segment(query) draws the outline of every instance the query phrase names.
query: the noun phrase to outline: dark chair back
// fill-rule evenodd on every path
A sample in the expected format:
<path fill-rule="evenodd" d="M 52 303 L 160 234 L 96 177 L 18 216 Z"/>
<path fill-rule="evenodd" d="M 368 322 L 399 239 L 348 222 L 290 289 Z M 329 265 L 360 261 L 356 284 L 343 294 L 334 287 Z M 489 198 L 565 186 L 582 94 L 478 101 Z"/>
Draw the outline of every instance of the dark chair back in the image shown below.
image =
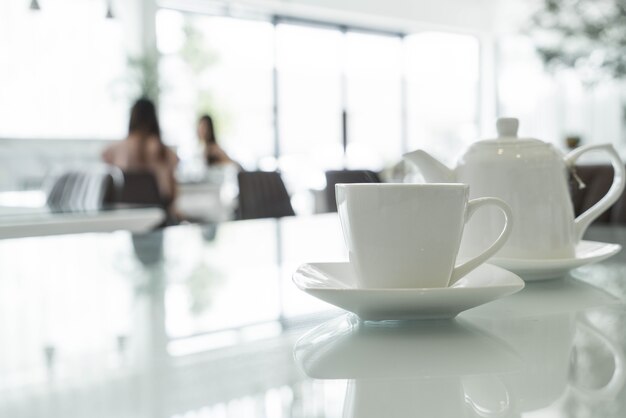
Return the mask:
<path fill-rule="evenodd" d="M 333 170 L 325 172 L 326 180 L 326 188 L 325 190 L 326 206 L 328 212 L 336 212 L 337 210 L 336 204 L 335 185 L 338 183 L 380 183 L 381 181 L 379 175 L 375 172 L 368 170 Z"/>
<path fill-rule="evenodd" d="M 168 203 L 162 199 L 155 176 L 149 172 L 123 172 L 124 180 L 116 200 L 117 203 L 124 203 L 141 205 L 166 207 Z"/>
<path fill-rule="evenodd" d="M 165 211 L 166 217 L 163 223 L 156 228 L 158 228 L 172 225 L 176 225 L 179 221 L 171 211 L 172 199 L 165 199 L 161 196 L 156 177 L 151 172 L 143 171 L 131 171 L 129 172 L 123 172 L 123 181 L 120 179 L 114 198 L 107 203 L 118 204 L 124 204 L 155 207 L 160 207 Z"/>
<path fill-rule="evenodd" d="M 249 171 L 243 171 L 238 173 L 239 197 L 238 219 L 245 219 L 270 218 L 276 218 L 295 215 L 289 196 L 279 172 Z"/>

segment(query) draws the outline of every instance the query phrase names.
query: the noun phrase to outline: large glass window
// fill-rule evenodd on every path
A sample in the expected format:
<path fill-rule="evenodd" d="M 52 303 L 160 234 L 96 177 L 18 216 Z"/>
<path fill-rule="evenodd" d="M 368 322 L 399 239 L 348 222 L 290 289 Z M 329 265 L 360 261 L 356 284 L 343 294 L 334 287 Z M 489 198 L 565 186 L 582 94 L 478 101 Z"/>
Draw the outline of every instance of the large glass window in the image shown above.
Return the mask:
<path fill-rule="evenodd" d="M 330 169 L 351 168 L 380 170 L 400 159 L 402 151 L 401 130 L 402 42 L 399 36 L 368 34 L 332 27 L 318 27 L 295 24 L 278 24 L 277 29 L 277 51 L 280 166 L 293 191 L 325 186 L 322 171 Z"/>
<path fill-rule="evenodd" d="M 217 137 L 220 144 L 233 158 L 247 167 L 254 167 L 259 159 L 274 153 L 273 118 L 272 114 L 273 26 L 268 22 L 186 14 L 170 10 L 160 10 L 157 17 L 158 46 L 162 55 L 160 69 L 162 80 L 162 91 L 160 105 L 164 134 L 169 143 L 178 145 L 180 154 L 183 159 L 199 151 L 196 130 L 197 119 L 200 114 L 209 113 L 214 119 Z"/>
<path fill-rule="evenodd" d="M 341 133 L 342 104 L 341 87 L 342 62 L 341 58 L 343 35 L 339 30 L 287 24 L 278 24 L 277 29 L 278 119 L 280 166 L 284 173 L 284 177 L 293 191 L 318 186 L 322 170 L 341 167 L 343 155 Z"/>
<path fill-rule="evenodd" d="M 324 170 L 343 168 L 382 170 L 400 162 L 403 151 L 420 147 L 427 149 L 445 160 L 451 160 L 478 136 L 479 68 L 479 41 L 470 35 L 427 32 L 405 36 L 398 34 L 359 30 L 334 25 L 277 18 L 275 22 L 189 14 L 171 10 L 160 10 L 157 20 L 158 45 L 162 56 L 160 71 L 163 82 L 161 108 L 164 130 L 171 143 L 176 144 L 183 159 L 197 151 L 195 126 L 198 113 L 207 111 L 215 116 L 220 141 L 228 153 L 249 169 L 280 169 L 290 192 L 297 196 L 306 195 L 309 190 L 324 188 Z"/>
<path fill-rule="evenodd" d="M 277 55 L 280 153 L 287 155 L 308 155 L 319 161 L 323 161 L 328 165 L 328 157 L 336 161 L 338 155 L 340 163 L 341 153 L 336 150 L 341 148 L 341 54 L 342 34 L 336 30 L 286 24 L 278 24 L 277 29 Z"/>
<path fill-rule="evenodd" d="M 423 148 L 428 150 L 444 161 L 453 163 L 469 144 L 479 138 L 478 114 L 480 70 L 479 61 L 479 43 L 476 37 L 467 35 L 436 32 L 429 32 L 406 36 L 408 96 L 408 123 L 409 127 L 408 144 L 410 149 Z"/>
<path fill-rule="evenodd" d="M 400 37 L 347 32 L 346 36 L 345 57 L 348 141 L 346 153 L 347 165 L 352 168 L 380 170 L 400 160 L 402 152 L 402 97 L 401 93 L 402 83 L 402 41 Z"/>
<path fill-rule="evenodd" d="M 29 10 L 27 1 L 0 1 L 0 138 L 69 138 L 92 139 L 121 137 L 125 131 L 129 98 L 126 94 L 126 53 L 120 19 L 105 19 L 105 2 L 96 7 L 92 1 L 74 0 L 45 2 L 45 9 L 38 11 Z"/>

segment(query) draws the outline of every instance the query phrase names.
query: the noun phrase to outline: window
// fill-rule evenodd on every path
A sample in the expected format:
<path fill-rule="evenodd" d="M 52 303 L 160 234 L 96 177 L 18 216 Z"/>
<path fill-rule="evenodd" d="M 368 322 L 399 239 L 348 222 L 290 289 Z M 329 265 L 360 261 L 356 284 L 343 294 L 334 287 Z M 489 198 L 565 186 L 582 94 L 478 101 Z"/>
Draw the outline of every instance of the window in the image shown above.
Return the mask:
<path fill-rule="evenodd" d="M 248 167 L 253 167 L 260 158 L 274 154 L 274 140 L 272 106 L 273 26 L 268 22 L 185 14 L 170 10 L 159 10 L 157 17 L 157 30 L 159 51 L 162 55 L 160 73 L 163 83 L 160 107 L 164 136 L 170 144 L 177 145 L 182 159 L 192 156 L 199 151 L 196 132 L 197 117 L 203 113 L 209 113 L 214 119 L 218 142 L 224 147 L 231 157 Z"/>
<path fill-rule="evenodd" d="M 349 167 L 358 169 L 365 168 L 380 170 L 400 160 L 403 151 L 402 136 L 402 76 L 403 72 L 402 57 L 402 38 L 395 36 L 386 36 L 349 32 L 346 35 L 345 62 L 348 130 L 347 163 Z"/>
<path fill-rule="evenodd" d="M 424 148 L 442 160 L 450 163 L 456 161 L 470 143 L 479 139 L 478 114 L 480 70 L 479 65 L 479 42 L 474 36 L 434 32 L 414 34 L 406 37 L 408 95 L 409 149 Z"/>
<path fill-rule="evenodd" d="M 402 71 L 401 39 L 397 37 L 347 31 L 334 27 L 321 27 L 282 23 L 277 26 L 278 107 L 279 111 L 280 166 L 293 191 L 324 187 L 323 170 L 347 168 L 380 170 L 401 159 L 401 77 Z"/>
<path fill-rule="evenodd" d="M 278 118 L 278 127 L 280 142 L 280 167 L 286 180 L 292 191 L 304 190 L 314 187 L 323 187 L 323 170 L 341 167 L 343 155 L 341 133 L 342 102 L 341 93 L 341 73 L 342 33 L 334 29 L 288 24 L 278 24 L 277 29 Z"/>
<path fill-rule="evenodd" d="M 478 39 L 469 35 L 429 32 L 405 36 L 393 33 L 360 30 L 329 24 L 277 17 L 273 22 L 201 15 L 163 9 L 158 12 L 157 29 L 159 49 L 162 55 L 160 73 L 163 78 L 161 109 L 166 140 L 178 145 L 182 159 L 199 152 L 195 130 L 197 114 L 207 111 L 215 116 L 219 140 L 228 153 L 248 169 L 280 169 L 289 190 L 295 196 L 294 207 L 299 213 L 301 199 L 311 201 L 310 197 L 301 197 L 313 189 L 322 189 L 325 185 L 323 171 L 342 168 L 382 170 L 399 162 L 404 151 L 422 147 L 445 159 L 453 158 L 478 137 L 478 112 L 480 73 Z"/>

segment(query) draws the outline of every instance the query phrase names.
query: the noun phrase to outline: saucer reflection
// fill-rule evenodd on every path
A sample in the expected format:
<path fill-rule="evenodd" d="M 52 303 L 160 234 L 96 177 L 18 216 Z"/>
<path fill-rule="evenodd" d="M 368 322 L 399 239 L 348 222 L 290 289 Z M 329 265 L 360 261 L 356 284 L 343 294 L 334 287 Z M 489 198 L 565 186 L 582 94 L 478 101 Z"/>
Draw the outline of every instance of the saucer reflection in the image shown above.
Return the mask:
<path fill-rule="evenodd" d="M 463 320 L 445 321 L 374 323 L 362 322 L 355 316 L 346 315 L 321 325 L 304 336 L 297 342 L 294 351 L 297 361 L 308 376 L 320 379 L 350 379 L 344 405 L 344 417 L 364 418 L 375 417 L 401 417 L 414 416 L 417 410 L 422 416 L 437 417 L 484 416 L 509 416 L 511 405 L 508 390 L 499 376 L 520 371 L 524 366 L 522 359 L 511 346 Z"/>
<path fill-rule="evenodd" d="M 354 315 L 348 314 L 322 324 L 305 335 L 296 344 L 294 350 L 295 357 L 308 376 L 321 379 L 432 377 L 437 376 L 466 375 L 512 371 L 522 367 L 521 359 L 514 349 L 506 343 L 477 328 L 465 320 L 405 322 L 400 321 L 364 322 Z"/>

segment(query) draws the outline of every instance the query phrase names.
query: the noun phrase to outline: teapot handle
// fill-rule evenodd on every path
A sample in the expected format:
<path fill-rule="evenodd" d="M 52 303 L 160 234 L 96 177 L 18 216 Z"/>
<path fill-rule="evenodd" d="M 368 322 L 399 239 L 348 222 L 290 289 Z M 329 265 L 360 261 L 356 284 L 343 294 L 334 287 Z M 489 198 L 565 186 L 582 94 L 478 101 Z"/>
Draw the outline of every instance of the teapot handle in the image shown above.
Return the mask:
<path fill-rule="evenodd" d="M 609 381 L 603 387 L 596 389 L 581 388 L 570 383 L 569 388 L 579 395 L 587 399 L 615 399 L 622 390 L 626 381 L 626 374 L 625 370 L 626 362 L 623 351 L 620 346 L 616 344 L 608 337 L 592 326 L 584 322 L 578 321 L 577 326 L 588 332 L 602 342 L 608 349 L 613 357 L 614 365 L 614 371 Z"/>
<path fill-rule="evenodd" d="M 577 243 L 581 240 L 583 235 L 587 228 L 597 217 L 608 209 L 613 204 L 618 200 L 622 193 L 626 184 L 625 170 L 624 163 L 612 145 L 607 144 L 601 145 L 590 145 L 579 148 L 571 152 L 565 156 L 565 162 L 568 167 L 572 167 L 577 159 L 583 154 L 589 151 L 601 150 L 608 153 L 614 170 L 614 177 L 612 185 L 606 195 L 590 208 L 576 218 L 574 224 L 574 237 Z"/>

